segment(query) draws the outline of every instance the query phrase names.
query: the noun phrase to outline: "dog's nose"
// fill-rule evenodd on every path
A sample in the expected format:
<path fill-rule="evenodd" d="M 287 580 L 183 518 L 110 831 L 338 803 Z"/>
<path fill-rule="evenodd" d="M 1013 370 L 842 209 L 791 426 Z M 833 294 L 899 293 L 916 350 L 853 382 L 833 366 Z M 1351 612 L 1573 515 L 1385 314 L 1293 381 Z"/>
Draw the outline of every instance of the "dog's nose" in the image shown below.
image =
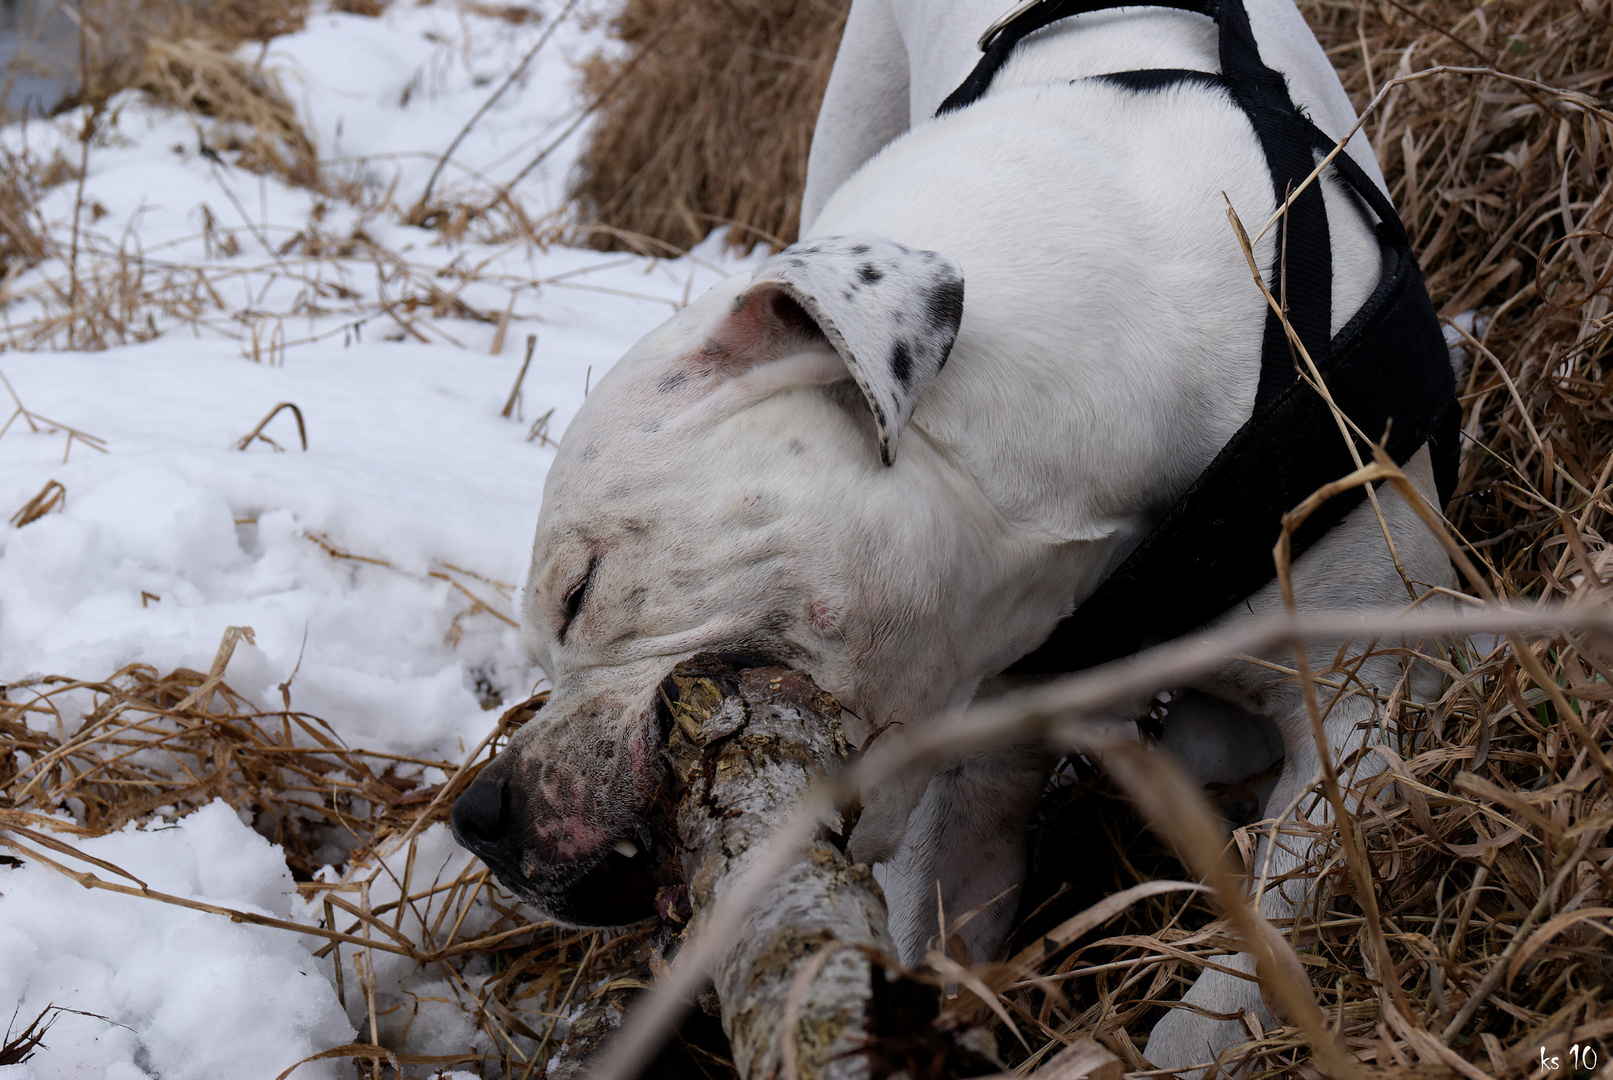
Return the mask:
<path fill-rule="evenodd" d="M 511 853 L 516 845 L 512 828 L 511 793 L 507 783 L 478 777 L 454 802 L 451 813 L 451 827 L 459 843 L 484 859 L 499 861 Z"/>

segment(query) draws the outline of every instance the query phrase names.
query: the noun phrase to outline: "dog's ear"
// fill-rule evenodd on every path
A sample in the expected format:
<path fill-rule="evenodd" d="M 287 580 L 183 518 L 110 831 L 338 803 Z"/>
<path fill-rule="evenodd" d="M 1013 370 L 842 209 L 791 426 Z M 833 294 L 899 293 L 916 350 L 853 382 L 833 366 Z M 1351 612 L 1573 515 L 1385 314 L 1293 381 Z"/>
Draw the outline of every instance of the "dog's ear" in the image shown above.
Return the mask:
<path fill-rule="evenodd" d="M 871 234 L 812 239 L 786 248 L 758 268 L 747 296 L 754 297 L 772 287 L 794 302 L 840 356 L 868 402 L 878 431 L 882 462 L 888 467 L 894 461 L 898 436 L 912 414 L 922 392 L 944 367 L 956 338 L 963 311 L 964 282 L 957 265 L 936 252 L 911 249 Z"/>

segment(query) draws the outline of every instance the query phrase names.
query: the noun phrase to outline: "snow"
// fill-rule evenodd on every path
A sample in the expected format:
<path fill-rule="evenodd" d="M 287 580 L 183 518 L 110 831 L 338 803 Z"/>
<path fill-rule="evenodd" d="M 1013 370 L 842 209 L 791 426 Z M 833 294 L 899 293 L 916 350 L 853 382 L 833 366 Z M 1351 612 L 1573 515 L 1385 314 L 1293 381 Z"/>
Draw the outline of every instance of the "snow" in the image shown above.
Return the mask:
<path fill-rule="evenodd" d="M 274 1074 L 305 1056 L 348 1041 L 354 1033 L 305 937 L 272 929 L 238 924 L 214 915 L 84 889 L 63 875 L 31 868 L 6 874 L 0 910 L 0 953 L 9 959 L 0 972 L 0 1002 L 21 1002 L 27 1020 L 48 1002 L 102 1016 L 62 1012 L 45 1040 L 50 1049 L 29 1062 L 37 1077 L 98 1075 L 192 1077 Z M 295 892 L 282 857 L 273 846 L 243 825 L 228 806 L 217 802 L 159 831 L 127 830 L 79 842 L 84 853 L 118 864 L 158 891 L 285 918 Z"/>
<path fill-rule="evenodd" d="M 89 152 L 76 270 L 81 299 L 107 302 L 93 350 L 68 340 L 62 312 L 77 185 L 61 182 L 40 200 L 58 251 L 8 283 L 0 303 L 0 371 L 23 408 L 0 437 L 0 516 L 9 516 L 54 479 L 67 492 L 63 507 L 22 527 L 0 522 L 0 678 L 16 701 L 41 674 L 103 679 L 129 663 L 207 671 L 228 627 L 251 627 L 226 671 L 231 687 L 262 708 L 279 708 L 283 682 L 297 709 L 324 718 L 349 746 L 434 760 L 463 761 L 499 715 L 482 707 L 489 689 L 508 706 L 541 683 L 510 625 L 553 445 L 591 383 L 635 340 L 711 285 L 746 265 L 711 241 L 683 260 L 659 260 L 548 246 L 477 225 L 457 241 L 400 223 L 446 146 L 550 27 L 563 4 L 544 0 L 541 20 L 517 25 L 468 4 L 399 0 L 379 19 L 327 13 L 262 50 L 347 198 L 319 194 L 233 166 L 219 130 L 123 94 Z M 81 886 L 31 859 L 0 866 L 0 1005 L 19 1029 L 50 1004 L 65 1008 L 30 1062 L 0 1068 L 0 1080 L 273 1078 L 303 1058 L 368 1034 L 361 1001 L 342 1007 L 317 938 Z M 321 915 L 298 896 L 281 852 L 220 802 L 177 820 L 158 816 L 110 835 L 68 841 L 172 895 L 313 924 Z M 573 62 L 604 45 L 597 13 L 561 20 L 528 71 L 469 132 L 437 187 L 450 203 L 509 180 L 579 117 Z M 435 972 L 376 953 L 377 996 L 415 1003 L 382 1022 L 383 1041 L 418 1054 L 461 1053 L 480 1037 Z M 585 127 L 563 140 L 514 190 L 532 221 L 557 210 Z M 80 114 L 0 131 L 6 151 L 77 162 Z M 416 839 L 414 880 L 454 875 L 470 861 L 439 825 Z M 501 417 L 530 333 L 539 339 L 514 417 Z M 282 401 L 296 404 L 307 427 L 304 451 L 290 409 L 279 413 L 243 451 L 238 444 Z M 302 1064 L 297 1078 L 345 1075 L 346 1060 Z M 307 239 L 351 243 L 352 255 L 309 257 Z M 127 295 L 132 274 L 138 298 L 127 311 L 107 299 Z M 546 412 L 545 439 L 528 436 Z M 403 932 L 427 933 L 411 914 Z"/>

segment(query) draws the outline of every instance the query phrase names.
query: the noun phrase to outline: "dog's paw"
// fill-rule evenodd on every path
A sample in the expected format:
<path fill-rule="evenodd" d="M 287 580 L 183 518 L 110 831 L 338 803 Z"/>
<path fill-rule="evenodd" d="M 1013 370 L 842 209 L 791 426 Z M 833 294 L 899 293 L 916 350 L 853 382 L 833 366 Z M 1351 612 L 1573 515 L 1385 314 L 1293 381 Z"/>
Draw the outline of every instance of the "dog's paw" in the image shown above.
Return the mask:
<path fill-rule="evenodd" d="M 1228 1048 L 1246 1040 L 1249 1036 L 1239 1014 L 1247 1012 L 1257 1015 L 1265 1026 L 1275 1023 L 1262 1003 L 1257 983 L 1221 972 L 1205 971 L 1182 998 L 1183 1007 L 1174 1008 L 1151 1031 L 1144 1053 L 1154 1067 L 1171 1070 L 1183 1080 L 1200 1080 L 1208 1063 L 1216 1059 Z M 1226 966 L 1253 971 L 1252 957 L 1241 954 L 1226 959 Z M 1205 1013 L 1220 1014 L 1229 1018 L 1221 1019 Z M 1223 1063 L 1223 1074 L 1232 1071 Z"/>
<path fill-rule="evenodd" d="M 1215 1059 L 1227 1048 L 1247 1038 L 1248 1034 L 1241 1022 L 1218 1020 L 1183 1009 L 1175 1009 L 1151 1031 L 1144 1054 L 1156 1068 L 1170 1070 L 1182 1080 L 1197 1080 L 1205 1074 L 1207 1064 Z"/>

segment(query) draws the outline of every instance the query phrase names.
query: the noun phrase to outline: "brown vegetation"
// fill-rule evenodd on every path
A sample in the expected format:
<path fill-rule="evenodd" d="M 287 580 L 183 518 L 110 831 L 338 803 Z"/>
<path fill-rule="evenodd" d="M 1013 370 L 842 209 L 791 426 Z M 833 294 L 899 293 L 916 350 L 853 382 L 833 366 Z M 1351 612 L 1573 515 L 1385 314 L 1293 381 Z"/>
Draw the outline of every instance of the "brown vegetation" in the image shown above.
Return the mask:
<path fill-rule="evenodd" d="M 779 247 L 795 238 L 810 139 L 848 3 L 842 0 L 631 0 L 611 23 L 612 32 L 630 51 L 620 60 L 593 59 L 585 68 L 584 96 L 601 114 L 587 150 L 582 155 L 573 196 L 579 207 L 582 241 L 606 249 L 642 249 L 641 233 L 684 251 L 720 225 L 733 224 L 732 243 L 749 250 L 757 241 Z"/>
<path fill-rule="evenodd" d="M 301 27 L 310 9 L 307 0 L 86 0 L 73 13 L 77 28 L 71 81 L 76 88 L 57 108 L 64 109 L 86 104 L 100 108 L 116 93 L 129 88 L 144 90 L 162 104 L 212 118 L 225 125 L 217 150 L 239 150 L 243 167 L 272 170 L 306 186 L 317 186 L 317 155 L 274 78 L 238 52 L 243 44 L 265 41 Z M 24 48 L 8 61 L 3 82 L 8 91 L 16 72 L 48 69 L 50 65 Z M 37 16 L 41 25 L 61 14 L 49 7 Z M 59 34 L 47 36 L 60 48 Z"/>

